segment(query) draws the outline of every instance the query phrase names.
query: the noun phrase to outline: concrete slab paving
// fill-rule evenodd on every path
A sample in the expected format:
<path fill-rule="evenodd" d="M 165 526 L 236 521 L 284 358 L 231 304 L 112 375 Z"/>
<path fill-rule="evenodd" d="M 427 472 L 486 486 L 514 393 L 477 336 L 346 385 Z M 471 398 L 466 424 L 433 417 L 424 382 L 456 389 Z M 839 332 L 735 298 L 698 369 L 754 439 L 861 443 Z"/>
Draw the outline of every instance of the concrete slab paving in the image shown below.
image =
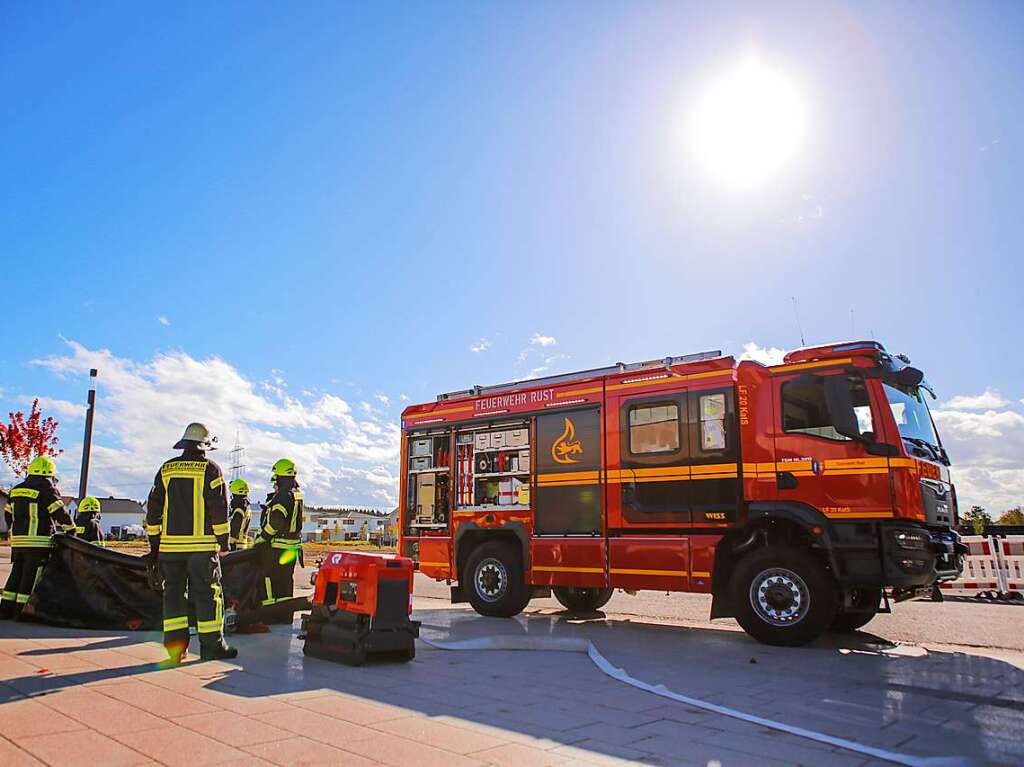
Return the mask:
<path fill-rule="evenodd" d="M 541 650 L 447 651 L 420 642 L 413 663 L 372 663 L 358 669 L 304 657 L 297 624 L 264 634 L 233 637 L 241 653 L 237 661 L 187 665 L 164 670 L 158 634 L 91 632 L 0 622 L 0 764 L 21 764 L 251 764 L 442 765 L 524 764 L 779 765 L 881 765 L 869 757 L 697 708 L 628 686 L 603 674 L 583 653 Z M 763 647 L 738 634 L 606 619 L 569 620 L 563 615 L 527 614 L 512 620 L 484 619 L 463 608 L 418 611 L 425 640 L 442 642 L 493 637 L 572 638 L 593 642 L 610 662 L 640 680 L 779 721 L 918 756 L 963 757 L 962 763 L 1024 764 L 1024 675 L 1014 663 L 967 653 L 908 651 L 863 634 L 796 649 Z"/>

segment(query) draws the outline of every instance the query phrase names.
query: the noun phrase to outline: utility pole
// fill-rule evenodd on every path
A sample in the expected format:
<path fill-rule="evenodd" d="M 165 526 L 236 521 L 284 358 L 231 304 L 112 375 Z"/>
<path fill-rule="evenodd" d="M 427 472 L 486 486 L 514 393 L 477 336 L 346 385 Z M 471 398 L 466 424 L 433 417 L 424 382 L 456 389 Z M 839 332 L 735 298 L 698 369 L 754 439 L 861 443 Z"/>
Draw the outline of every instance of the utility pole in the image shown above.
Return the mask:
<path fill-rule="evenodd" d="M 90 369 L 90 384 L 86 416 L 79 487 L 79 500 L 87 495 L 88 474 L 90 463 L 92 435 L 95 409 L 97 369 Z"/>

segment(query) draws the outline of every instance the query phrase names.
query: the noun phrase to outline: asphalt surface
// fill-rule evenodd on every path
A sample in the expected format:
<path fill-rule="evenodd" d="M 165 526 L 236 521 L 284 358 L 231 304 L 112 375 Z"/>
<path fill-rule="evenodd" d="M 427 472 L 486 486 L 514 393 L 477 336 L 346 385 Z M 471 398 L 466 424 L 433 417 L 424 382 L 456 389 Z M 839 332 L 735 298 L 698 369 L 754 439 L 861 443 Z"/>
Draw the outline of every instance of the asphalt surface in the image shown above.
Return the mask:
<path fill-rule="evenodd" d="M 1008 604 L 948 596 L 940 603 L 925 601 L 906 602 L 893 606 L 892 614 L 879 614 L 862 631 L 893 642 L 930 647 L 991 649 L 1024 652 L 1024 602 Z M 617 591 L 603 611 L 610 617 L 647 622 L 676 624 L 694 627 L 742 631 L 733 619 L 709 620 L 711 599 L 708 595 L 683 593 L 639 592 L 635 597 Z M 422 610 L 449 601 L 449 587 L 417 573 L 415 584 L 416 607 Z M 555 599 L 536 599 L 531 602 L 528 612 L 563 611 L 562 606 Z"/>

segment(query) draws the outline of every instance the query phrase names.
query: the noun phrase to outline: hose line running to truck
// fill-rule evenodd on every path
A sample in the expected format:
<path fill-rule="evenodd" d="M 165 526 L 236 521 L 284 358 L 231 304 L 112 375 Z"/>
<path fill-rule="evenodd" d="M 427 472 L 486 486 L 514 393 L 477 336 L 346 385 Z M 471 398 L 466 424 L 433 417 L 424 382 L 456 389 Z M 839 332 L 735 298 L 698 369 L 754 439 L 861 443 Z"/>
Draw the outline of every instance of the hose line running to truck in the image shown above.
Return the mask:
<path fill-rule="evenodd" d="M 970 764 L 964 757 L 931 757 L 917 756 L 890 751 L 751 714 L 672 691 L 662 684 L 651 684 L 631 676 L 622 668 L 614 666 L 590 640 L 565 637 L 517 636 L 497 636 L 455 641 L 439 641 L 420 636 L 421 641 L 437 649 L 447 651 L 483 650 L 576 652 L 586 654 L 603 674 L 638 689 L 697 708 L 828 745 L 908 767 L 953 767 Z"/>

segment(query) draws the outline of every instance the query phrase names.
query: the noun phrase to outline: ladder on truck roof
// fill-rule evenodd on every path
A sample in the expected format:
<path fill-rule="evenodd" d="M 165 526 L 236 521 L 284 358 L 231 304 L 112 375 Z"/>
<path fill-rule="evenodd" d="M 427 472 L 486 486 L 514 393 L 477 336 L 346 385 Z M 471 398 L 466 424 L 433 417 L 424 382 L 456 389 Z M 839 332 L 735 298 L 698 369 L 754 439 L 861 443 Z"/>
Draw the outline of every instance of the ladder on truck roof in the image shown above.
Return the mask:
<path fill-rule="evenodd" d="M 660 368 L 670 368 L 675 365 L 719 358 L 723 356 L 721 349 L 678 356 L 671 356 L 663 359 L 631 363 L 616 363 L 610 366 L 539 378 L 527 379 L 489 386 L 475 386 L 469 389 L 459 390 L 440 394 L 436 397 L 438 402 L 480 396 L 519 388 L 561 384 L 578 380 L 602 376 Z"/>

